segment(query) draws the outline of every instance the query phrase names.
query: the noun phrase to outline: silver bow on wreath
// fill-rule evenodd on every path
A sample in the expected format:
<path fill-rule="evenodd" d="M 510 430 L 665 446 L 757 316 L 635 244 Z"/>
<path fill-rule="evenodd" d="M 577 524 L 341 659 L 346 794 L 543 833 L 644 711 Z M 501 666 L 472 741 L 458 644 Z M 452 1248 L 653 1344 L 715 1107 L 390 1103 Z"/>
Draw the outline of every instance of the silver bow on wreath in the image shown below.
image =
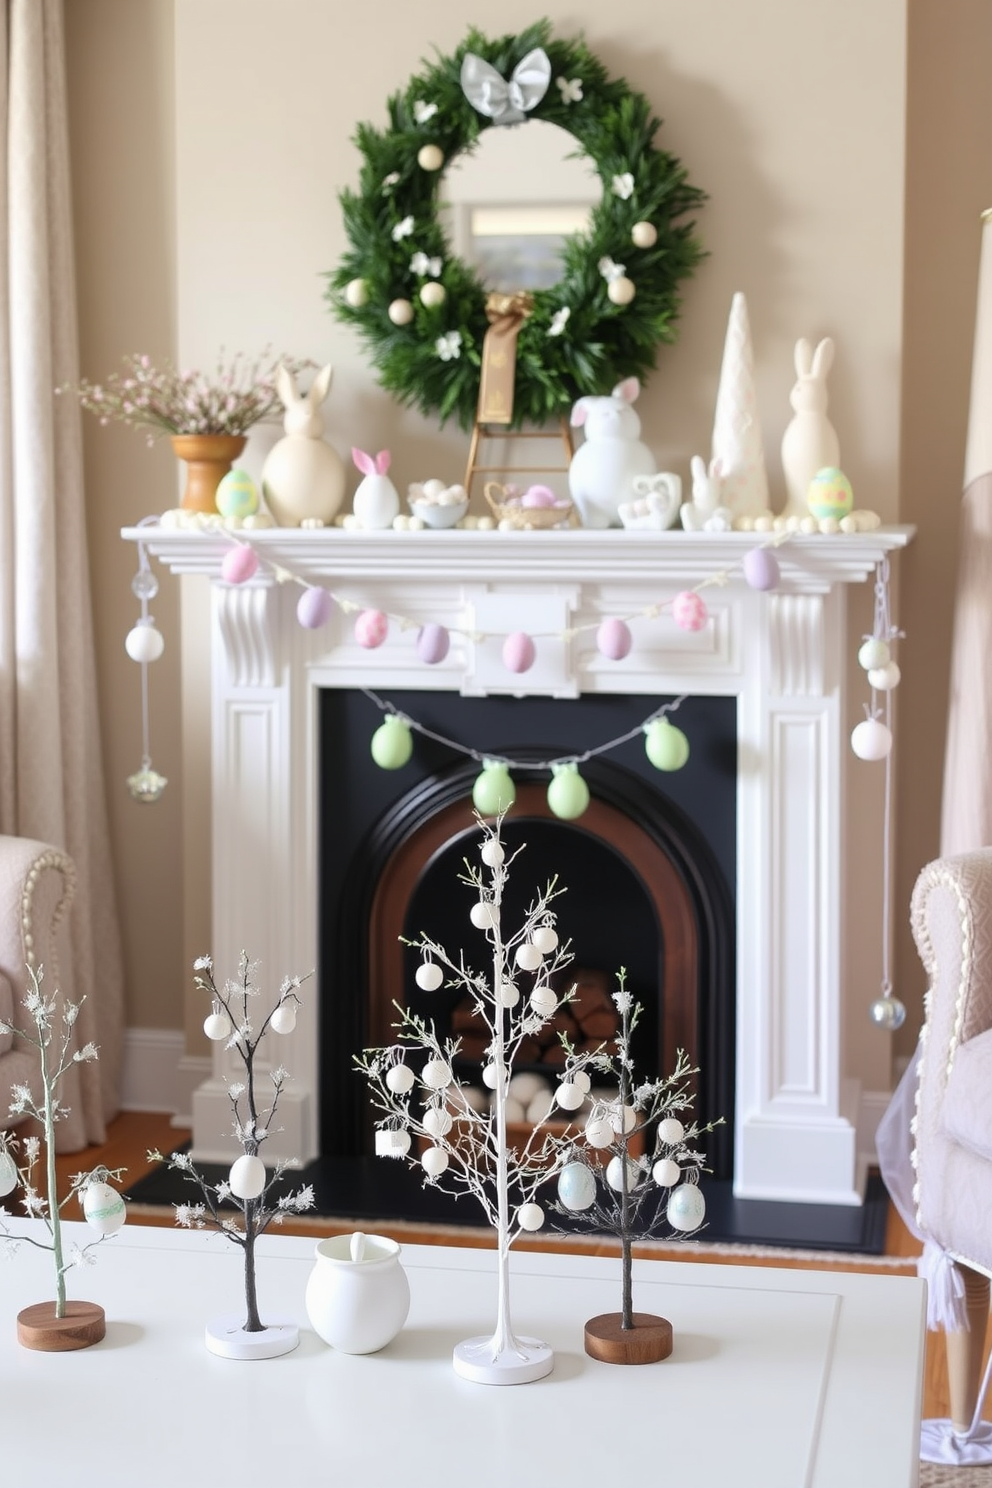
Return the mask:
<path fill-rule="evenodd" d="M 476 54 L 466 52 L 462 64 L 460 82 L 466 98 L 475 110 L 491 118 L 498 126 L 524 122 L 527 112 L 535 108 L 544 96 L 550 83 L 551 63 L 543 48 L 536 48 L 527 54 L 515 67 L 509 81 L 504 80 L 498 71 Z"/>

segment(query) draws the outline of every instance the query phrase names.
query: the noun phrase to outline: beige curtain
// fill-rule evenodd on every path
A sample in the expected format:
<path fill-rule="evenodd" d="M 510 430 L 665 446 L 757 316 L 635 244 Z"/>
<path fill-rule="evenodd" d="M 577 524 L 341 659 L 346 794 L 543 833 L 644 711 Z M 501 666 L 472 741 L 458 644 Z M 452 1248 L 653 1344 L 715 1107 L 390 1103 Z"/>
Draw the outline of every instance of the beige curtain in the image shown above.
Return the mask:
<path fill-rule="evenodd" d="M 72 965 L 60 969 L 61 991 L 76 1001 L 85 998 L 80 1033 L 100 1045 L 100 1060 L 83 1068 L 82 1111 L 73 1111 L 73 1127 L 88 1141 L 103 1140 L 106 1120 L 118 1111 L 123 1033 L 123 972 L 112 878 L 96 697 L 79 411 L 74 398 L 56 396 L 55 387 L 78 378 L 62 0 L 0 0 L 0 452 L 0 832 L 39 839 L 68 851 L 77 866 L 77 891 L 71 918 Z"/>

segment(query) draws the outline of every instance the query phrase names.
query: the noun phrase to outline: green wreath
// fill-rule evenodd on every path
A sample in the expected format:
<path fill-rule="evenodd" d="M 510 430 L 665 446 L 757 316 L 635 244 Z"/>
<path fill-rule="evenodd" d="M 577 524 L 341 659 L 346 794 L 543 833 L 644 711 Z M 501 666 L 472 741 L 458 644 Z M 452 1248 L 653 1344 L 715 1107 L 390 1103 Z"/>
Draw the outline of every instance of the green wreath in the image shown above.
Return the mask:
<path fill-rule="evenodd" d="M 539 291 L 518 335 L 513 425 L 545 423 L 563 415 L 580 395 L 605 392 L 627 375 L 644 379 L 654 367 L 658 344 L 675 341 L 679 280 L 691 274 L 703 255 L 691 221 L 681 220 L 705 200 L 677 159 L 652 145 L 659 125 L 645 97 L 609 75 L 583 42 L 555 41 L 545 19 L 518 35 L 489 40 L 473 28 L 452 57 L 438 59 L 387 101 L 390 127 L 383 132 L 364 122 L 353 137 L 363 157 L 359 191 L 342 190 L 339 197 L 350 248 L 328 280 L 327 298 L 336 317 L 357 330 L 377 369 L 380 383 L 402 403 L 469 428 L 476 417 L 483 341 L 488 327 L 485 288 L 474 269 L 454 256 L 437 216 L 437 194 L 445 162 L 475 147 L 482 131 L 497 122 L 476 111 L 462 90 L 461 71 L 466 52 L 484 60 L 505 80 L 536 47 L 544 50 L 551 65 L 548 89 L 525 116 L 555 123 L 571 134 L 598 170 L 604 190 L 587 232 L 566 242 L 561 280 L 551 289 Z M 621 275 L 635 291 L 630 303 L 613 303 L 610 284 Z"/>

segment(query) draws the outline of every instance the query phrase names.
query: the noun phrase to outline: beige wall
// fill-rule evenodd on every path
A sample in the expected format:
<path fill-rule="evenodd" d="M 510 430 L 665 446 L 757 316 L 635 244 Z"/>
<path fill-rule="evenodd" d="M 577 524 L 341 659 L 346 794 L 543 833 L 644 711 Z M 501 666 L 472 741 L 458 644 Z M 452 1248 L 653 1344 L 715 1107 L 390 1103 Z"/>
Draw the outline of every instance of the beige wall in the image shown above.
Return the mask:
<path fill-rule="evenodd" d="M 915 871 L 935 850 L 947 648 L 980 207 L 992 109 L 979 90 L 958 88 L 959 72 L 977 85 L 992 22 L 985 0 L 872 0 L 635 0 L 611 15 L 592 0 L 576 0 L 556 21 L 562 35 L 583 34 L 612 74 L 647 94 L 665 123 L 658 142 L 678 155 L 710 198 L 699 227 L 711 256 L 686 288 L 680 342 L 666 350 L 640 405 L 648 439 L 663 465 L 686 471 L 690 454 L 707 451 L 729 303 L 736 289 L 748 295 L 766 454 L 775 494 L 782 489 L 777 449 L 787 420 L 795 337 L 832 334 L 837 344 L 830 409 L 859 499 L 892 520 L 918 521 L 924 534 L 904 563 L 900 619 L 908 633 L 899 720 L 898 902 L 905 905 Z M 384 101 L 434 48 L 450 52 L 473 21 L 486 31 L 516 31 L 536 16 L 530 0 L 506 0 L 497 17 L 430 0 L 420 7 L 387 0 L 351 9 L 345 36 L 338 6 L 323 0 L 66 0 L 84 372 L 99 377 L 131 348 L 209 360 L 220 345 L 252 351 L 264 345 L 336 364 L 329 433 L 339 448 L 392 446 L 399 484 L 427 473 L 459 477 L 465 440 L 395 406 L 378 388 L 358 344 L 324 309 L 321 274 L 333 267 L 344 243 L 335 193 L 356 180 L 358 156 L 349 139 L 359 118 L 384 123 Z M 155 607 L 170 648 L 153 673 L 153 755 L 172 783 L 162 807 L 135 807 L 122 786 L 140 756 L 137 674 L 121 647 L 136 610 L 128 589 L 134 554 L 116 538 L 120 526 L 173 504 L 176 475 L 170 453 L 87 421 L 86 444 L 103 714 L 129 982 L 129 1018 L 134 1025 L 180 1026 L 189 958 L 203 949 L 206 822 L 202 793 L 203 736 L 194 690 L 186 699 L 185 779 L 180 723 L 178 585 L 167 579 Z M 849 769 L 855 804 L 870 828 L 852 868 L 850 973 L 856 1008 L 873 997 L 878 978 L 878 777 Z M 888 1079 L 888 1044 L 858 1014 L 849 1029 L 852 1069 L 876 1089 Z M 900 986 L 918 1023 L 920 978 L 900 937 Z M 855 631 L 868 625 L 867 593 L 856 599 Z M 186 655 L 194 663 L 199 644 L 187 634 Z"/>

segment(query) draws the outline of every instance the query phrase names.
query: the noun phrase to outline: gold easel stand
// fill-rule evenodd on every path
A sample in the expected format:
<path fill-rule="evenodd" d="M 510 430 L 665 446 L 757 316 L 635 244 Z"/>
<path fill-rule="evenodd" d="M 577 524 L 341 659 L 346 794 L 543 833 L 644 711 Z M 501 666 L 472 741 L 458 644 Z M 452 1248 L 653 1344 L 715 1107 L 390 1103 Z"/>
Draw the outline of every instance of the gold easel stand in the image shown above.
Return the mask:
<path fill-rule="evenodd" d="M 546 440 L 554 439 L 554 434 L 548 430 L 527 430 L 511 429 L 504 425 L 476 421 L 472 432 L 464 485 L 466 493 L 471 500 L 472 482 L 477 475 L 503 475 L 510 476 L 517 472 L 527 475 L 537 475 L 567 472 L 573 455 L 573 447 L 570 427 L 563 417 L 559 421 L 559 430 L 565 457 L 563 465 L 528 466 L 524 465 L 510 467 L 504 464 L 490 465 L 479 463 L 480 445 L 491 441 Z"/>

